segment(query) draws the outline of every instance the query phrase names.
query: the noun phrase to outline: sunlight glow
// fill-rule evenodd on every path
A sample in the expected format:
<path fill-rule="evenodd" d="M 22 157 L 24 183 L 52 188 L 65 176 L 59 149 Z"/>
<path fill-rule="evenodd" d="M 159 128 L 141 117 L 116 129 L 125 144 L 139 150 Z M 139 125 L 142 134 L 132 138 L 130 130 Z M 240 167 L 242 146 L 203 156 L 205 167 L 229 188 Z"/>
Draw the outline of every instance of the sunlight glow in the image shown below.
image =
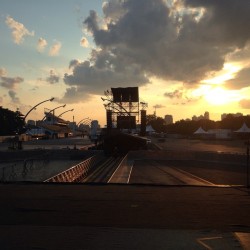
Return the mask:
<path fill-rule="evenodd" d="M 192 95 L 196 97 L 203 96 L 207 103 L 211 104 L 212 105 L 223 105 L 238 101 L 242 99 L 242 96 L 239 91 L 231 90 L 227 90 L 219 86 L 207 85 L 202 85 L 197 89 L 193 91 Z"/>
<path fill-rule="evenodd" d="M 218 75 L 214 77 L 209 79 L 203 80 L 202 83 L 211 84 L 220 85 L 224 83 L 224 82 L 233 78 L 234 78 L 235 73 L 236 73 L 242 68 L 239 65 L 230 63 L 226 63 L 223 68 L 221 72 L 217 74 Z"/>
<path fill-rule="evenodd" d="M 230 92 L 226 90 L 219 87 L 215 87 L 217 88 L 213 88 L 205 94 L 205 98 L 207 101 L 208 102 L 215 105 L 222 105 L 228 103 L 232 101 Z"/>

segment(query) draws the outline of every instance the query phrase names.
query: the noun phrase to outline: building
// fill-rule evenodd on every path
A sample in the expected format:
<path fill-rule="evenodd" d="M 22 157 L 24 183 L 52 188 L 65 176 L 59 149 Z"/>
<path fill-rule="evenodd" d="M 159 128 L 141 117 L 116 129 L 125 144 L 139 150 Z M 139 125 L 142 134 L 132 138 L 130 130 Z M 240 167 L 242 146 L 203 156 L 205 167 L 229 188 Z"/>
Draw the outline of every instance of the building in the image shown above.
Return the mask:
<path fill-rule="evenodd" d="M 209 112 L 206 111 L 204 114 L 205 115 L 196 116 L 195 114 L 192 118 L 192 120 L 195 121 L 203 120 L 204 119 L 209 120 Z"/>
<path fill-rule="evenodd" d="M 173 116 L 171 115 L 165 115 L 165 119 L 164 117 L 166 124 L 167 125 L 174 123 L 173 122 Z"/>
<path fill-rule="evenodd" d="M 234 113 L 236 114 L 230 113 L 223 113 L 221 116 L 221 120 L 225 119 L 228 115 L 230 115 L 234 117 L 239 117 L 244 115 L 241 113 Z"/>
<path fill-rule="evenodd" d="M 49 138 L 53 138 L 68 137 L 69 133 L 72 133 L 72 131 L 69 127 L 69 122 L 62 119 L 54 115 L 49 112 L 45 112 L 45 119 L 41 121 L 37 121 L 36 125 L 39 130 L 39 133 L 42 132 L 43 136 Z M 29 133 L 32 133 L 34 131 L 29 131 Z"/>
<path fill-rule="evenodd" d="M 210 116 L 209 118 L 209 112 L 206 111 L 204 114 L 204 119 L 209 120 Z"/>
<path fill-rule="evenodd" d="M 30 125 L 35 126 L 36 124 L 37 123 L 33 120 L 28 120 L 27 123 L 27 125 Z"/>
<path fill-rule="evenodd" d="M 90 134 L 91 140 L 96 140 L 98 137 L 99 132 L 100 134 L 100 126 L 97 120 L 92 120 L 91 123 Z"/>

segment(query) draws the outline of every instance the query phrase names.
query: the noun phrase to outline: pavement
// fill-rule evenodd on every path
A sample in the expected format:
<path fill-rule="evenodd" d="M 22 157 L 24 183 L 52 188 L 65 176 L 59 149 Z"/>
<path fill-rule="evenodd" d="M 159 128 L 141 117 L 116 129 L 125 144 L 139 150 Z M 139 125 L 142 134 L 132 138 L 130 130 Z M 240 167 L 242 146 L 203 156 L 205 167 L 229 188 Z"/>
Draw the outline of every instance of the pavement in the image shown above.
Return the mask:
<path fill-rule="evenodd" d="M 14 183 L 0 183 L 0 249 L 6 250 L 47 249 L 146 249 L 227 249 L 250 249 L 250 190 L 243 187 L 189 186 L 184 185 L 170 186 L 161 185 L 123 184 L 77 184 L 45 183 Z M 213 146 L 211 142 L 188 141 L 182 140 L 171 143 L 168 139 L 165 143 L 157 143 L 166 150 L 172 145 L 172 149 L 202 150 L 209 151 L 215 147 L 217 151 L 243 154 L 245 149 L 241 141 L 237 145 L 230 142 L 225 144 L 219 142 Z M 62 145 L 58 143 L 57 147 L 66 146 L 69 142 L 65 141 Z M 36 147 L 36 144 L 30 146 Z"/>
<path fill-rule="evenodd" d="M 11 184 L 0 184 L 1 191 L 0 196 L 0 249 L 7 249 L 250 249 L 249 239 L 250 235 L 250 191 L 244 188 L 231 188 L 176 186 L 97 184 L 31 184 L 13 183 Z"/>

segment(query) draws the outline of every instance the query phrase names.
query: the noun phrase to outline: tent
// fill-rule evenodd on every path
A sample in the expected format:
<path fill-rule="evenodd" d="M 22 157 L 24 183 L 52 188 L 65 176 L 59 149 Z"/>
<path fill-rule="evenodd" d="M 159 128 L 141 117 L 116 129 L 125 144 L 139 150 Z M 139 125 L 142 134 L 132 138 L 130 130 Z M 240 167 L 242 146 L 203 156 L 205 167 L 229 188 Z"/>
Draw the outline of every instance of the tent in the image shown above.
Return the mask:
<path fill-rule="evenodd" d="M 240 129 L 239 129 L 233 132 L 240 133 L 250 133 L 250 128 L 248 128 L 248 127 L 244 122 L 242 126 Z"/>
<path fill-rule="evenodd" d="M 146 132 L 151 133 L 156 131 L 151 127 L 153 126 L 149 125 L 146 127 Z"/>
<path fill-rule="evenodd" d="M 194 133 L 194 135 L 200 135 L 207 134 L 207 132 L 206 131 L 201 128 L 203 127 L 199 127 Z"/>

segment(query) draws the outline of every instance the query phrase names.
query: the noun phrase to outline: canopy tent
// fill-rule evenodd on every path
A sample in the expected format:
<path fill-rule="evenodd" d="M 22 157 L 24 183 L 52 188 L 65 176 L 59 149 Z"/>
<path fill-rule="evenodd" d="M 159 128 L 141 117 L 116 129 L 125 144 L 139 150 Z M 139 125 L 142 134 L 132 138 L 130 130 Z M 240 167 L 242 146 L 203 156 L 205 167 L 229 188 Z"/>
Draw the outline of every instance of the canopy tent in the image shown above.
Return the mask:
<path fill-rule="evenodd" d="M 240 129 L 239 129 L 233 132 L 240 133 L 250 133 L 250 128 L 248 128 L 248 127 L 244 122 L 242 126 Z"/>
<path fill-rule="evenodd" d="M 155 132 L 155 130 L 151 127 L 153 126 L 149 125 L 146 127 L 146 132 Z"/>
<path fill-rule="evenodd" d="M 194 133 L 196 135 L 208 134 L 207 133 L 206 131 L 201 128 L 203 127 L 199 127 Z"/>

